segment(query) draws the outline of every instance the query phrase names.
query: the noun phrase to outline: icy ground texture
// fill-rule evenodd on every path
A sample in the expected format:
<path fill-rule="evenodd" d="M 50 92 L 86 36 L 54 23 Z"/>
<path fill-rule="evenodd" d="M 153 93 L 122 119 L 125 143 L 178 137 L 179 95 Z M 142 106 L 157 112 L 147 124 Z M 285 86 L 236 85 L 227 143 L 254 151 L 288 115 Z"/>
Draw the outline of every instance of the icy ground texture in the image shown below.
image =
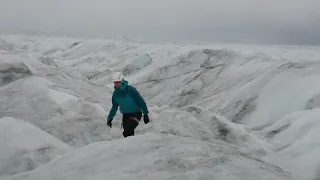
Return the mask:
<path fill-rule="evenodd" d="M 39 129 L 33 125 L 23 121 L 12 118 L 5 117 L 0 119 L 0 141 L 1 145 L 0 152 L 0 174 L 9 175 L 32 170 L 41 165 L 47 163 L 51 160 L 59 155 L 65 154 L 68 150 L 69 146 L 62 142 L 58 139 L 50 135 Z"/>
<path fill-rule="evenodd" d="M 31 139 L 29 145 L 21 145 L 2 140 L 12 136 L 20 141 L 21 134 L 16 135 L 16 129 L 5 128 L 5 136 L 1 135 L 0 157 L 6 157 L 5 161 L 0 161 L 0 178 L 17 179 L 141 179 L 224 179 L 315 179 L 320 157 L 319 119 L 320 95 L 320 62 L 320 48 L 315 47 L 283 46 L 249 46 L 226 44 L 209 45 L 205 44 L 182 45 L 178 44 L 147 44 L 124 41 L 73 39 L 46 37 L 4 36 L 0 39 L 0 116 L 7 126 L 28 127 L 33 124 L 35 133 L 30 127 L 22 138 Z M 115 116 L 113 129 L 108 129 L 105 122 L 111 105 L 110 99 L 112 91 L 111 74 L 115 71 L 123 71 L 129 83 L 135 85 L 147 101 L 150 109 L 151 123 L 146 125 L 142 123 L 137 128 L 136 137 L 122 139 L 121 115 Z M 50 152 L 44 151 L 37 153 L 39 148 L 48 147 L 49 143 Z M 21 166 L 13 167 L 13 161 L 21 161 Z M 12 153 L 16 158 L 9 160 Z M 47 137 L 46 141 L 37 138 Z M 44 135 L 33 136 L 40 132 Z M 32 162 L 32 166 L 24 162 Z"/>

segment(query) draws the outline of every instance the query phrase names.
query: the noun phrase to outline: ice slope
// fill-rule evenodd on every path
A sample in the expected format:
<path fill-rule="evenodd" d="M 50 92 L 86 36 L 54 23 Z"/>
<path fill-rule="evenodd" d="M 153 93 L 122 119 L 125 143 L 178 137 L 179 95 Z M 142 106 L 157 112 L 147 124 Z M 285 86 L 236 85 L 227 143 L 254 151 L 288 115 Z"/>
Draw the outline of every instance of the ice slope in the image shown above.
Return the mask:
<path fill-rule="evenodd" d="M 22 120 L 20 120 L 8 117 L 4 117 L 0 119 L 0 174 L 0 178 L 6 176 L 16 174 L 27 171 L 30 171 L 35 169 L 43 164 L 47 163 L 58 156 L 62 156 L 70 150 L 70 147 L 56 138 L 50 135 L 39 129 L 35 126 Z"/>
<path fill-rule="evenodd" d="M 151 123 L 147 125 L 140 124 L 137 130 L 138 137 L 133 138 L 139 142 L 149 138 L 160 139 L 159 146 L 167 141 L 165 137 L 175 137 L 186 144 L 196 142 L 207 147 L 223 143 L 222 149 L 229 152 L 229 148 L 233 146 L 235 154 L 243 154 L 248 157 L 242 161 L 256 167 L 255 159 L 261 162 L 264 170 L 252 172 L 244 166 L 234 179 L 241 179 L 262 177 L 268 179 L 267 173 L 270 179 L 284 178 L 299 179 L 314 179 L 318 162 L 316 152 L 319 152 L 319 141 L 316 137 L 318 133 L 315 112 L 319 105 L 319 89 L 317 84 L 320 52 L 318 47 L 281 46 L 250 46 L 227 44 L 217 44 L 213 45 L 203 44 L 184 45 L 178 44 L 143 44 L 134 42 L 106 40 L 15 36 L 5 36 L 0 43 L 1 59 L 10 59 L 8 67 L 13 66 L 12 59 L 20 59 L 18 63 L 26 65 L 31 73 L 14 74 L 15 79 L 0 87 L 1 99 L 0 114 L 26 120 L 73 146 L 77 147 L 95 143 L 92 149 L 88 146 L 77 150 L 79 156 L 67 155 L 75 161 L 84 159 L 83 163 L 69 165 L 72 170 L 67 178 L 77 177 L 77 172 L 95 164 L 85 164 L 91 157 L 109 158 L 117 149 L 111 151 L 109 156 L 103 146 L 109 146 L 109 142 L 97 143 L 95 142 L 113 139 L 114 147 L 130 140 L 115 140 L 121 138 L 120 115 L 114 121 L 114 128 L 108 130 L 104 122 L 111 105 L 110 101 L 112 90 L 111 73 L 115 71 L 123 71 L 130 84 L 135 85 L 146 99 L 151 111 Z M 41 177 L 52 167 L 59 169 L 44 178 L 50 179 L 59 172 L 64 172 L 64 166 L 72 160 L 63 158 L 39 168 L 32 172 L 15 176 L 19 179 Z M 124 160 L 113 164 L 96 160 L 107 168 L 115 168 L 113 172 L 97 171 L 93 173 L 86 173 L 90 179 L 101 173 L 106 176 L 121 173 L 115 170 L 125 168 L 129 174 L 138 169 Z M 171 179 L 157 170 L 158 166 L 150 160 L 144 163 L 139 161 L 144 166 L 150 166 L 159 177 Z M 140 153 L 134 158 L 153 157 L 152 144 L 145 144 L 147 153 Z M 198 171 L 198 166 L 193 166 L 185 171 L 192 174 Z M 207 171 L 198 174 L 199 179 L 213 179 L 206 176 Z M 193 152 L 187 156 L 198 160 L 199 152 Z M 239 156 L 232 156 L 229 161 L 237 165 Z M 229 164 L 224 167 L 226 171 L 235 172 L 234 167 Z M 95 148 L 103 148 L 103 153 L 95 152 Z M 180 147 L 163 149 L 167 152 Z M 8 72 L 13 72 L 12 68 L 3 68 Z M 302 114 L 294 120 L 296 113 Z M 128 174 L 124 174 L 122 178 L 126 179 Z M 133 147 L 132 151 L 141 151 Z M 217 178 L 224 175 L 217 173 Z M 269 167 L 280 167 L 278 170 Z M 300 137 L 292 137 L 298 133 Z M 181 157 L 174 153 L 174 157 Z M 133 161 L 128 157 L 128 162 Z M 155 133 L 151 137 L 149 133 Z"/>
<path fill-rule="evenodd" d="M 269 82 L 259 94 L 259 104 L 254 112 L 246 119 L 246 123 L 252 126 L 267 126 L 274 123 L 286 115 L 294 112 L 303 110 L 319 108 L 317 96 L 319 96 L 320 92 L 320 85 L 317 83 L 315 83 L 320 77 L 319 67 L 320 69 L 320 63 L 319 62 L 315 63 L 300 63 L 295 65 L 295 67 L 290 68 L 280 73 Z M 256 121 L 257 118 L 260 121 Z"/>
<path fill-rule="evenodd" d="M 272 146 L 273 151 L 275 151 L 277 156 L 268 157 L 285 169 L 289 169 L 293 172 L 302 172 L 313 175 L 315 170 L 311 167 L 318 167 L 319 165 L 320 154 L 319 153 L 320 146 L 319 142 L 320 134 L 319 135 L 320 125 L 319 119 L 320 113 L 319 107 L 314 109 L 294 112 L 289 114 L 285 116 L 277 122 L 261 131 L 266 137 L 270 137 L 270 142 Z M 278 159 L 278 155 L 287 160 L 282 162 L 281 159 Z"/>
<path fill-rule="evenodd" d="M 38 59 L 29 58 L 24 53 L 16 54 L 8 52 L 1 56 L 0 65 L 0 76 L 2 80 L 0 88 L 0 117 L 7 116 L 25 120 L 34 124 L 43 130 L 57 137 L 69 145 L 76 146 L 86 145 L 94 141 L 106 140 L 109 136 L 104 125 L 106 113 L 103 107 L 107 98 L 104 94 L 108 94 L 106 88 L 101 87 L 91 88 L 94 86 L 79 72 L 44 64 Z"/>
<path fill-rule="evenodd" d="M 253 180 L 258 178 L 261 179 L 273 179 L 278 180 L 289 179 L 290 177 L 280 169 L 272 165 L 270 165 L 256 159 L 251 159 L 245 154 L 240 153 L 234 148 L 222 142 L 218 142 L 211 144 L 201 141 L 185 138 L 177 137 L 173 135 L 159 135 L 153 133 L 109 142 L 97 143 L 92 144 L 68 154 L 59 160 L 53 161 L 39 168 L 33 172 L 20 174 L 12 177 L 13 180 L 26 179 L 24 180 L 45 179 L 49 180 L 58 179 L 66 179 L 70 180 L 87 179 L 92 179 L 99 180 L 106 179 L 111 180 L 115 179 L 119 180 L 136 179 L 153 179 L 157 180 L 170 179 L 224 179 L 228 180 L 243 179 Z"/>

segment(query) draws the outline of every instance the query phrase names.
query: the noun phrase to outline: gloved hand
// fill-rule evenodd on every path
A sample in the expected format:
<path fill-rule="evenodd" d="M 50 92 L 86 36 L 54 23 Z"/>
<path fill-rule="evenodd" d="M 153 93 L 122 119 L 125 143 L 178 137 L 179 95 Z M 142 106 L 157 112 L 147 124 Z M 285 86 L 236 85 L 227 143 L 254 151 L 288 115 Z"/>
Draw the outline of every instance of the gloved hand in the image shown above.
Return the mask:
<path fill-rule="evenodd" d="M 107 124 L 111 129 L 112 127 L 112 120 L 108 120 L 107 123 Z"/>
<path fill-rule="evenodd" d="M 148 115 L 144 115 L 144 122 L 145 124 L 149 123 L 150 120 L 149 119 Z"/>

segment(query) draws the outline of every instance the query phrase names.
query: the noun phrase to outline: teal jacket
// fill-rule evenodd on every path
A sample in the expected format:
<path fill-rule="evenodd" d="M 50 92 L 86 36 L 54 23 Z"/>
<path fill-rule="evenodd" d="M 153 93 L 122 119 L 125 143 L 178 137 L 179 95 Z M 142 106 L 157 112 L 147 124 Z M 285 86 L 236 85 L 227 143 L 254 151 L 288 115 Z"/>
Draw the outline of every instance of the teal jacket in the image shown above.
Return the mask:
<path fill-rule="evenodd" d="M 114 116 L 115 116 L 118 109 L 119 106 L 120 108 L 120 112 L 123 113 L 133 113 L 142 110 L 142 111 L 144 115 L 148 115 L 148 109 L 146 104 L 144 100 L 140 94 L 135 87 L 128 85 L 128 81 L 123 81 L 123 85 L 121 88 L 117 89 L 115 87 L 115 89 L 112 96 L 112 107 L 110 111 L 108 116 L 108 120 L 113 120 Z"/>

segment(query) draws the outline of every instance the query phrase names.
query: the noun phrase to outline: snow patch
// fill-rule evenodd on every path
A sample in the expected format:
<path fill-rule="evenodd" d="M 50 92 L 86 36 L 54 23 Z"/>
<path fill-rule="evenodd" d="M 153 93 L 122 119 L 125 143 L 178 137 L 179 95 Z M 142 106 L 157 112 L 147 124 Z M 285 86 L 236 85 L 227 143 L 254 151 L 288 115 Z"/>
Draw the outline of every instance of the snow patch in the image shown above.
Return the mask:
<path fill-rule="evenodd" d="M 61 105 L 62 104 L 67 103 L 71 101 L 75 101 L 79 99 L 78 98 L 74 96 L 67 93 L 51 89 L 49 89 L 49 96 L 51 96 L 52 100 L 54 100 L 57 104 Z"/>
<path fill-rule="evenodd" d="M 130 74 L 134 72 L 135 71 L 140 70 L 144 68 L 149 65 L 152 61 L 152 58 L 147 54 L 146 54 L 130 59 L 127 61 L 125 66 L 122 71 L 125 76 Z"/>

